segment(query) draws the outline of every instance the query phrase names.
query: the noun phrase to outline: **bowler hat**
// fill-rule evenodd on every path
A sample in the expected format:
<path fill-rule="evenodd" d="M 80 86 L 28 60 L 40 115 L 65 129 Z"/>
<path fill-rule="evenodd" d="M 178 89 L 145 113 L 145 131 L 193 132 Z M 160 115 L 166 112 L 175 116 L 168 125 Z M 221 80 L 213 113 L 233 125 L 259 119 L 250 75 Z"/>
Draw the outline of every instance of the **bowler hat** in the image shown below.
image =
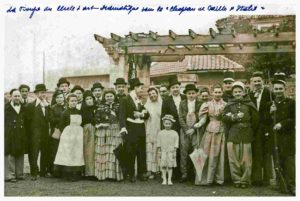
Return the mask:
<path fill-rule="evenodd" d="M 176 78 L 173 78 L 169 79 L 169 88 L 174 85 L 178 84 L 178 85 L 182 84 L 177 80 L 177 76 Z"/>
<path fill-rule="evenodd" d="M 34 93 L 42 91 L 47 91 L 48 89 L 47 90 L 45 84 L 37 84 L 35 87 Z"/>
<path fill-rule="evenodd" d="M 129 84 L 131 88 L 133 88 L 137 86 L 144 85 L 144 84 L 140 82 L 139 78 L 134 78 L 130 80 L 129 79 Z"/>
<path fill-rule="evenodd" d="M 70 83 L 69 80 L 68 82 L 66 78 L 60 78 L 57 84 L 57 86 L 58 88 L 61 84 L 66 83 L 67 83 L 69 87 Z"/>
<path fill-rule="evenodd" d="M 21 90 L 23 88 L 27 88 L 28 90 L 29 91 L 30 91 L 30 87 L 28 85 L 22 84 L 19 86 L 19 90 Z"/>
<path fill-rule="evenodd" d="M 234 71 L 232 70 L 226 70 L 228 71 L 224 71 L 224 77 L 223 82 L 225 82 L 229 81 L 234 82 L 235 81 L 234 78 Z"/>
<path fill-rule="evenodd" d="M 74 93 L 76 90 L 80 90 L 83 94 L 84 90 L 80 85 L 76 85 L 72 88 L 71 93 Z"/>
<path fill-rule="evenodd" d="M 189 91 L 194 90 L 192 91 L 198 92 L 198 90 L 194 84 L 187 84 L 184 91 L 182 92 L 185 94 Z"/>
<path fill-rule="evenodd" d="M 278 72 L 274 74 L 274 80 L 273 78 L 272 84 L 279 83 L 286 85 L 285 77 L 286 77 L 285 73 L 282 72 Z"/>
<path fill-rule="evenodd" d="M 104 88 L 100 82 L 95 82 L 97 83 L 94 83 L 91 89 L 91 91 L 94 91 L 94 89 L 99 88 L 104 89 Z"/>
<path fill-rule="evenodd" d="M 115 85 L 122 84 L 126 84 L 124 85 L 128 84 L 126 83 L 124 78 L 117 78 L 115 83 L 113 84 Z"/>

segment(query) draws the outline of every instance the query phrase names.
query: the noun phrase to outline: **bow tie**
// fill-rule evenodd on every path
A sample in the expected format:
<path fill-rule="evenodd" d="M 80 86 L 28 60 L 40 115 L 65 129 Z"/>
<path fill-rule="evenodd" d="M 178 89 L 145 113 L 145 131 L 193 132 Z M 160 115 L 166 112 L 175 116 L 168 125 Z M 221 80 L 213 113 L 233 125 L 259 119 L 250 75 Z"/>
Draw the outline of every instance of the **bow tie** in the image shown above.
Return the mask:
<path fill-rule="evenodd" d="M 21 104 L 17 103 L 13 103 L 14 106 L 19 106 Z"/>

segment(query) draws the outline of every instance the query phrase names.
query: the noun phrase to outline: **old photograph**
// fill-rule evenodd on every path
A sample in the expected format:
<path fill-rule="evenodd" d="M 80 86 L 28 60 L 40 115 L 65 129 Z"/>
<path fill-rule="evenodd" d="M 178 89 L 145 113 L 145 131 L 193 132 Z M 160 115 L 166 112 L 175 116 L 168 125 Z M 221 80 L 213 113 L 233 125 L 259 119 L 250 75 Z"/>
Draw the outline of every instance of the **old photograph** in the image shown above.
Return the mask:
<path fill-rule="evenodd" d="M 98 2 L 86 5 L 74 3 L 58 4 L 29 4 L 21 8 L 16 2 L 5 5 L 4 28 L 3 140 L 4 144 L 3 162 L 4 196 L 217 196 L 237 196 L 296 197 L 296 14 L 285 10 L 263 13 L 269 6 L 257 6 L 258 13 L 228 13 L 229 9 L 246 9 L 235 6 L 214 7 L 205 5 L 206 14 L 199 14 L 202 7 L 186 3 L 186 7 L 148 4 L 143 7 L 119 2 L 115 5 Z M 213 9 L 227 9 L 228 12 L 209 13 Z M 247 7 L 247 11 L 254 9 L 255 4 Z"/>

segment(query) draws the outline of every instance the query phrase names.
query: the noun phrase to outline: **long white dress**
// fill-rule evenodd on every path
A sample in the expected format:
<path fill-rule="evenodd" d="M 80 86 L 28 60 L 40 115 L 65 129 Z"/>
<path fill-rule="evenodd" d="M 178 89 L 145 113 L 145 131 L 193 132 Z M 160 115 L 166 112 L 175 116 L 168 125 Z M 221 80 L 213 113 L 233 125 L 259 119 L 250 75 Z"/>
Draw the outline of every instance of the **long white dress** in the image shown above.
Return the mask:
<path fill-rule="evenodd" d="M 60 141 L 54 164 L 58 165 L 67 166 L 84 166 L 85 164 L 84 160 L 83 145 L 83 128 L 79 125 L 81 125 L 82 119 L 81 115 L 75 114 L 71 114 L 70 117 L 70 125 L 66 126 L 63 131 L 60 138 Z"/>

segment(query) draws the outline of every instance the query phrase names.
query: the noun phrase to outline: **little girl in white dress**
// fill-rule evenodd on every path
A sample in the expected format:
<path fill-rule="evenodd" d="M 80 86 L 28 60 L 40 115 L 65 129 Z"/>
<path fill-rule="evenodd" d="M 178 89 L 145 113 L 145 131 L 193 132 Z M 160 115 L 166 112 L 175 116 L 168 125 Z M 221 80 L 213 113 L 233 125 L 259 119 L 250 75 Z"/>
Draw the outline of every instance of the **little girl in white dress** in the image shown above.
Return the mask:
<path fill-rule="evenodd" d="M 163 181 L 162 184 L 165 185 L 173 185 L 171 178 L 172 178 L 172 172 L 173 168 L 177 166 L 176 161 L 176 149 L 178 148 L 179 144 L 179 137 L 177 132 L 173 130 L 172 129 L 173 124 L 175 121 L 173 116 L 171 115 L 166 115 L 161 119 L 163 120 L 164 130 L 159 131 L 157 141 L 157 146 L 158 152 L 162 153 L 157 155 L 161 157 L 159 157 L 158 164 L 159 164 L 161 168 Z M 167 172 L 168 174 L 168 180 L 167 177 Z"/>

